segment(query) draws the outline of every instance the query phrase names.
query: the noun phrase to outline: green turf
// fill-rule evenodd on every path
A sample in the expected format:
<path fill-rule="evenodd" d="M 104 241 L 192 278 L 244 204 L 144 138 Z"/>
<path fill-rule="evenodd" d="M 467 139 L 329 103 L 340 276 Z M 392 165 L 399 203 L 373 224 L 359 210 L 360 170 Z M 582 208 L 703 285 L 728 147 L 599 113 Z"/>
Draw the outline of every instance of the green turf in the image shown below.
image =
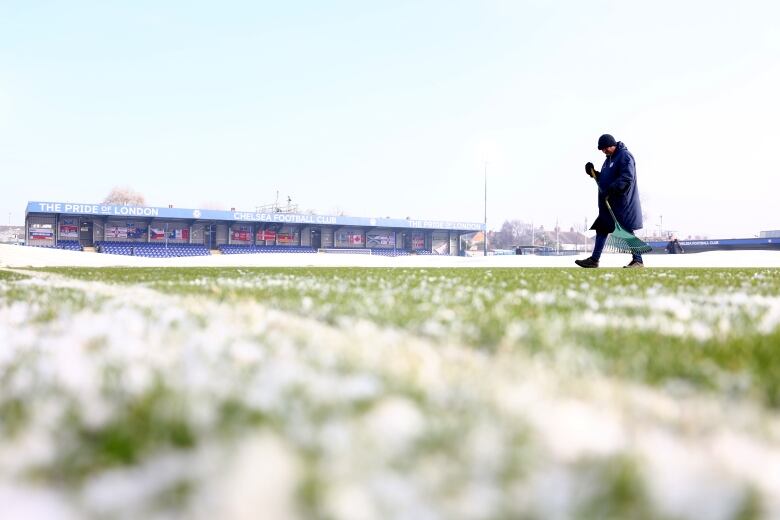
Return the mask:
<path fill-rule="evenodd" d="M 780 269 L 647 269 L 642 271 L 553 269 L 460 269 L 306 268 L 61 268 L 48 271 L 79 279 L 142 286 L 161 291 L 231 302 L 249 300 L 341 326 L 357 318 L 408 331 L 441 342 L 455 342 L 486 350 L 519 349 L 554 357 L 563 346 L 582 349 L 603 372 L 684 391 L 688 388 L 724 392 L 730 396 L 756 398 L 773 407 L 780 406 L 780 329 L 775 311 L 780 287 Z"/>
<path fill-rule="evenodd" d="M 705 441 L 720 422 L 656 416 L 656 402 L 710 403 L 743 413 L 757 409 L 762 417 L 776 417 L 780 400 L 780 269 L 572 269 L 164 268 L 54 268 L 21 274 L 0 270 L 0 445 L 20 466 L 15 478 L 69 493 L 83 517 L 111 517 L 121 509 L 93 509 L 85 499 L 96 480 L 124 474 L 116 489 L 139 489 L 162 460 L 179 460 L 184 468 L 140 500 L 135 516 L 185 517 L 192 499 L 222 480 L 223 473 L 198 473 L 200 457 L 216 449 L 229 461 L 232 450 L 257 434 L 280 439 L 300 466 L 294 496 L 302 518 L 329 518 L 328 505 L 342 482 L 372 494 L 371 477 L 418 494 L 444 518 L 457 518 L 457 498 L 480 489 L 490 490 L 486 518 L 548 518 L 545 495 L 535 485 L 555 474 L 568 483 L 569 518 L 668 518 L 648 490 L 656 478 L 646 457 L 630 440 L 604 451 L 578 449 L 574 458 L 552 454 L 545 438 L 556 432 L 600 446 L 587 429 L 600 426 L 602 400 L 594 411 L 588 403 L 605 387 L 653 397 L 649 404 L 635 397 L 619 398 L 603 417 L 619 417 L 629 439 L 641 435 L 632 424 L 650 425 L 649 439 L 660 432 L 685 448 L 693 437 Z M 733 518 L 760 518 L 766 493 L 742 480 L 733 482 Z M 33 457 L 15 449 L 15 444 L 50 446 Z M 760 423 L 749 431 L 759 443 L 772 438 Z M 708 484 L 687 476 L 687 489 Z M 541 498 L 534 506 L 517 498 Z"/>

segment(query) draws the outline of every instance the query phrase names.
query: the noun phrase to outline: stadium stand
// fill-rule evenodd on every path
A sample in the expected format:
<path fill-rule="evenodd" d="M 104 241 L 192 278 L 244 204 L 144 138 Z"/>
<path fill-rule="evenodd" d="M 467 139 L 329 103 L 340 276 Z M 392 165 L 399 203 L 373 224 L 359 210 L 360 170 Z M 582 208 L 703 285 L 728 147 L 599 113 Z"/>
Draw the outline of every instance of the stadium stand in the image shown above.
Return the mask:
<path fill-rule="evenodd" d="M 25 213 L 24 241 L 32 245 L 110 254 L 155 257 L 204 256 L 213 254 L 304 253 L 372 254 L 384 256 L 433 255 L 462 255 L 469 241 L 463 238 L 483 232 L 484 223 L 392 218 L 361 217 L 280 211 L 277 207 L 255 207 L 255 211 L 245 211 L 191 208 L 90 204 L 50 201 L 28 201 Z"/>

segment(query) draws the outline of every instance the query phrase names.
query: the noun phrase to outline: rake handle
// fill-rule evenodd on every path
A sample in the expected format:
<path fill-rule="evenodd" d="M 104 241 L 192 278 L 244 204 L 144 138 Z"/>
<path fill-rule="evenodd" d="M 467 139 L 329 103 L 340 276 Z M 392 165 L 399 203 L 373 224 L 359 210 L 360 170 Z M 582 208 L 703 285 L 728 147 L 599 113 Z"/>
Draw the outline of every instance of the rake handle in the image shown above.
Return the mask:
<path fill-rule="evenodd" d="M 597 188 L 600 194 L 602 194 L 604 197 L 605 204 L 610 214 L 617 225 L 620 226 L 618 221 L 609 203 L 608 199 L 608 195 L 606 195 L 598 184 L 597 179 L 596 180 L 594 176 L 594 180 L 597 184 Z"/>

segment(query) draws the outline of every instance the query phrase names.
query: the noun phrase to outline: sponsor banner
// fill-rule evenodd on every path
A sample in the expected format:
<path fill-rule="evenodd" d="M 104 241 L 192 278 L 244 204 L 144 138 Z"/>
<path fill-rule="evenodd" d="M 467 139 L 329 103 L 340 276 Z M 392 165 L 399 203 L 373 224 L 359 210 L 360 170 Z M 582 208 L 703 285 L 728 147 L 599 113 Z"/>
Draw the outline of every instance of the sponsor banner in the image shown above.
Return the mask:
<path fill-rule="evenodd" d="M 257 241 L 271 241 L 276 240 L 276 232 L 272 230 L 259 230 L 257 233 Z"/>
<path fill-rule="evenodd" d="M 391 247 L 395 246 L 395 233 L 389 233 L 367 232 L 366 235 L 366 244 L 368 248 L 377 247 Z"/>
<path fill-rule="evenodd" d="M 134 239 L 145 238 L 148 229 L 144 227 L 139 227 L 135 224 L 130 223 L 127 225 L 118 225 L 106 226 L 105 233 L 106 238 Z"/>
<path fill-rule="evenodd" d="M 53 239 L 53 229 L 42 229 L 30 229 L 30 240 L 49 240 Z"/>
<path fill-rule="evenodd" d="M 128 226 L 127 231 L 127 238 L 136 239 L 145 237 L 147 233 L 147 228 L 144 228 L 132 226 Z"/>
<path fill-rule="evenodd" d="M 127 231 L 128 233 L 127 227 L 123 226 L 106 226 L 105 230 L 105 234 L 106 238 L 127 238 Z"/>
<path fill-rule="evenodd" d="M 79 235 L 79 229 L 77 219 L 71 218 L 64 218 L 60 220 L 59 228 L 59 232 L 60 238 L 67 239 L 78 239 Z"/>
<path fill-rule="evenodd" d="M 60 238 L 71 238 L 76 239 L 79 235 L 79 230 L 78 226 L 74 225 L 60 224 Z"/>
<path fill-rule="evenodd" d="M 174 229 L 170 230 L 168 235 L 169 239 L 180 240 L 189 240 L 189 229 L 184 229 L 178 228 L 180 229 Z"/>
<path fill-rule="evenodd" d="M 363 234 L 361 232 L 347 231 L 340 231 L 334 234 L 334 241 L 336 247 L 349 247 L 362 246 L 364 242 Z"/>
<path fill-rule="evenodd" d="M 281 232 L 276 235 L 276 240 L 278 244 L 292 244 L 296 242 L 296 238 L 295 234 L 291 233 L 281 233 Z"/>
<path fill-rule="evenodd" d="M 240 225 L 232 227 L 231 236 L 231 240 L 241 242 L 251 242 L 252 238 L 252 231 L 250 226 L 246 225 Z"/>

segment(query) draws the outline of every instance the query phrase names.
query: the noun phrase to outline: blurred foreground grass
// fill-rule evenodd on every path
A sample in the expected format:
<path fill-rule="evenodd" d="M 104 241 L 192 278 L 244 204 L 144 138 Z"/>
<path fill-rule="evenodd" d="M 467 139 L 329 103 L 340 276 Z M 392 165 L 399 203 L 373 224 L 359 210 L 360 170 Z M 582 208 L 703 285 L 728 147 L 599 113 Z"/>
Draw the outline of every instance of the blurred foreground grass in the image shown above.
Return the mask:
<path fill-rule="evenodd" d="M 769 518 L 780 511 L 780 491 L 754 461 L 777 457 L 774 421 L 780 401 L 780 271 L 769 269 L 648 269 L 643 271 L 554 269 L 170 268 L 57 268 L 20 273 L 0 270 L 0 493 L 27 503 L 30 494 L 7 492 L 7 485 L 36 485 L 67 498 L 48 518 L 255 518 L 260 510 L 270 517 L 359 520 L 394 518 L 500 519 L 509 518 Z M 281 495 L 293 502 L 276 515 L 265 510 Z M 741 420 L 730 424 L 734 409 Z"/>

